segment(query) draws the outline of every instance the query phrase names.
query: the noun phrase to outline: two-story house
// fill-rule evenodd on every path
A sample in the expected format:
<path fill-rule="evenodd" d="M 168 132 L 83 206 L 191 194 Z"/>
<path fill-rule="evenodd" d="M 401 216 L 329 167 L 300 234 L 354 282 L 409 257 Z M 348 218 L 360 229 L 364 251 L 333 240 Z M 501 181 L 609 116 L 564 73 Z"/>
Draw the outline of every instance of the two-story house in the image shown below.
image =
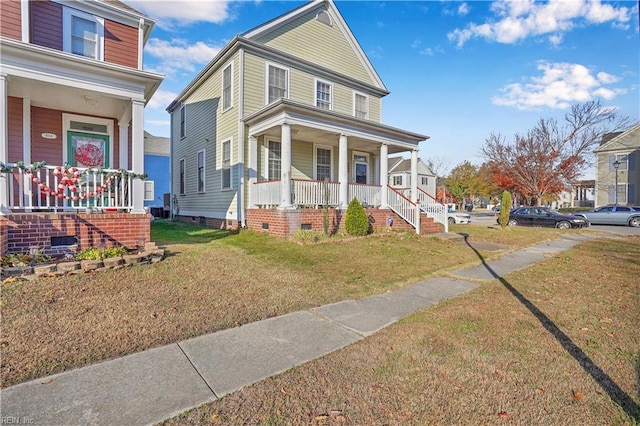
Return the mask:
<path fill-rule="evenodd" d="M 33 247 L 55 252 L 57 248 L 79 249 L 98 244 L 134 246 L 150 237 L 149 215 L 144 211 L 144 182 L 140 178 L 144 172 L 144 107 L 162 81 L 163 76 L 143 70 L 143 49 L 155 21 L 119 1 L 10 0 L 0 2 L 0 108 L 2 112 L 0 138 L 0 253 L 25 251 Z"/>
<path fill-rule="evenodd" d="M 417 232 L 440 232 L 444 227 L 420 211 L 420 206 L 446 224 L 446 213 L 441 205 L 420 202 L 423 194 L 416 188 L 419 143 L 428 136 L 382 124 L 382 98 L 389 93 L 332 0 L 315 0 L 233 38 L 166 109 L 171 113 L 172 209 L 174 217 L 218 227 L 246 227 L 285 237 L 299 229 L 322 229 L 322 205 L 331 206 L 331 227 L 341 226 L 347 205 L 354 197 L 366 205 L 374 226 L 386 224 L 391 216 L 397 227 L 415 228 Z M 408 197 L 388 186 L 388 155 L 411 152 L 412 191 Z"/>
<path fill-rule="evenodd" d="M 604 135 L 601 145 L 595 150 L 596 158 L 595 206 L 610 205 L 637 205 L 640 201 L 640 122 L 623 132 Z"/>
<path fill-rule="evenodd" d="M 391 157 L 389 160 L 389 177 L 388 182 L 390 186 L 398 190 L 411 188 L 411 161 L 402 157 Z M 425 162 L 419 158 L 417 166 L 418 170 L 418 178 L 417 187 L 434 199 L 436 195 L 436 175 L 430 169 Z"/>

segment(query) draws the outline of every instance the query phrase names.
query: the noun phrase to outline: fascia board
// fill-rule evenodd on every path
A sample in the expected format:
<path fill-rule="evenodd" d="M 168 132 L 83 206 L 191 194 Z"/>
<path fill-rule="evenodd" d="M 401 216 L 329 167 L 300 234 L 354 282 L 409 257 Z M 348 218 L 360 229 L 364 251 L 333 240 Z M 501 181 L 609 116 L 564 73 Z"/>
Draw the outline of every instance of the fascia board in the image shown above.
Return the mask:
<path fill-rule="evenodd" d="M 148 101 L 155 92 L 164 78 L 163 75 L 101 62 L 46 48 L 2 38 L 0 44 L 3 53 L 2 62 L 2 72 L 28 78 L 76 87 L 85 87 L 89 90 L 100 90 L 106 93 L 130 97 Z"/>
<path fill-rule="evenodd" d="M 81 0 L 50 0 L 67 7 L 93 14 L 101 17 L 133 27 L 138 28 L 139 19 L 142 18 L 146 21 L 155 22 L 153 19 L 146 15 L 122 9 L 110 4 L 102 2 Z"/>
<path fill-rule="evenodd" d="M 325 0 L 315 0 L 296 8 L 260 25 L 241 34 L 241 36 L 249 39 L 258 38 L 264 34 L 272 31 L 292 21 L 301 15 L 306 13 L 316 7 L 323 4 Z"/>

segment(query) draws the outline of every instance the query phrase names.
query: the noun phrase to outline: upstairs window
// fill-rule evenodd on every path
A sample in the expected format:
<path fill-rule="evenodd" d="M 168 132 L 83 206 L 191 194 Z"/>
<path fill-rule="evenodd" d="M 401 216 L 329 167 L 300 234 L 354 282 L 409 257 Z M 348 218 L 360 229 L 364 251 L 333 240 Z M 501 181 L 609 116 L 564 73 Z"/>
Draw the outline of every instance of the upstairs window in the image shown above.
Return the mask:
<path fill-rule="evenodd" d="M 315 96 L 316 100 L 316 106 L 323 109 L 332 110 L 332 84 L 322 81 L 316 80 L 316 92 Z"/>
<path fill-rule="evenodd" d="M 629 156 L 626 154 L 618 154 L 609 156 L 609 171 L 615 171 L 614 162 L 618 161 L 618 171 L 622 171 L 629 170 Z"/>
<path fill-rule="evenodd" d="M 180 109 L 180 137 L 183 138 L 186 136 L 186 109 L 185 105 L 182 105 Z"/>
<path fill-rule="evenodd" d="M 358 118 L 364 119 L 368 119 L 369 110 L 368 101 L 368 96 L 358 93 L 354 93 L 354 116 Z"/>
<path fill-rule="evenodd" d="M 402 183 L 403 179 L 402 175 L 394 175 L 393 178 L 393 185 L 396 186 L 402 186 Z"/>
<path fill-rule="evenodd" d="M 223 111 L 228 109 L 232 107 L 233 102 L 232 97 L 232 63 L 223 70 L 223 88 L 222 92 L 223 104 Z"/>
<path fill-rule="evenodd" d="M 267 64 L 267 104 L 271 103 L 279 99 L 288 97 L 288 70 L 271 64 Z"/>
<path fill-rule="evenodd" d="M 104 19 L 82 12 L 69 8 L 65 8 L 64 13 L 63 34 L 64 38 L 63 43 L 63 50 L 70 53 L 98 60 L 104 60 L 103 54 L 104 34 Z"/>

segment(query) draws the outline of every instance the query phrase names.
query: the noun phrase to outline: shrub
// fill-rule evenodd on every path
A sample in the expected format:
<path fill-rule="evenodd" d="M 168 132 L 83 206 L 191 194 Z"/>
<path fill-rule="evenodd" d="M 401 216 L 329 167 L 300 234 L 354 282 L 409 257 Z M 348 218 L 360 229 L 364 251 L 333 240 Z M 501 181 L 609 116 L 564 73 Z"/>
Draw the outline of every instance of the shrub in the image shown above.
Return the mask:
<path fill-rule="evenodd" d="M 345 230 L 349 235 L 356 236 L 363 236 L 369 234 L 370 224 L 365 209 L 355 197 L 349 204 L 346 212 L 345 225 Z"/>
<path fill-rule="evenodd" d="M 502 197 L 499 216 L 498 221 L 502 228 L 505 228 L 508 224 L 510 211 L 511 211 L 512 202 L 511 195 L 508 191 L 504 191 Z"/>
<path fill-rule="evenodd" d="M 125 247 L 120 246 L 118 247 L 113 247 L 102 249 L 95 247 L 89 247 L 78 252 L 75 256 L 76 259 L 83 260 L 97 260 L 107 258 L 122 256 L 128 253 Z"/>

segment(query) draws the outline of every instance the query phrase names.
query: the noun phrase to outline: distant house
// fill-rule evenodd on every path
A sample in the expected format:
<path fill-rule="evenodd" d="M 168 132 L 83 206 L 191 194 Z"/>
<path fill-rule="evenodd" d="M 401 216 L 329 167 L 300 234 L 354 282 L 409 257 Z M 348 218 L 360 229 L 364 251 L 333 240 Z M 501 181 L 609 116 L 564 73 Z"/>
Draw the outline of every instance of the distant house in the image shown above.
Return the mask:
<path fill-rule="evenodd" d="M 170 138 L 155 136 L 145 131 L 144 134 L 144 169 L 147 176 L 145 183 L 145 207 L 149 208 L 151 213 L 155 216 L 161 216 L 160 212 L 153 208 L 161 209 L 164 204 L 164 194 L 170 192 L 170 179 L 171 175 L 170 162 Z"/>
<path fill-rule="evenodd" d="M 637 205 L 640 201 L 640 122 L 626 131 L 613 134 L 604 135 L 601 145 L 595 150 L 596 156 L 596 168 L 595 201 L 596 206 L 617 204 L 622 205 Z"/>
<path fill-rule="evenodd" d="M 389 154 L 409 153 L 411 157 L 411 173 L 417 173 L 419 144 L 428 136 L 382 124 L 382 98 L 389 93 L 332 0 L 314 0 L 232 39 L 167 108 L 171 116 L 172 211 L 177 219 L 221 227 L 246 227 L 285 238 L 300 229 L 322 229 L 322 205 L 329 204 L 332 228 L 341 227 L 347 205 L 354 197 L 366 205 L 374 226 L 383 225 L 392 217 L 395 226 L 422 232 L 441 232 L 447 221 L 445 209 L 418 190 L 417 182 L 412 182 L 409 193 L 394 190 L 388 184 Z"/>
<path fill-rule="evenodd" d="M 2 113 L 0 130 L 0 255 L 10 252 L 25 252 L 32 248 L 53 252 L 60 250 L 81 249 L 97 244 L 133 246 L 150 239 L 150 219 L 144 208 L 144 184 L 140 177 L 144 172 L 144 108 L 163 80 L 163 76 L 143 69 L 143 49 L 156 22 L 118 0 L 52 1 L 2 1 L 0 18 L 0 109 Z"/>
<path fill-rule="evenodd" d="M 389 160 L 389 185 L 396 189 L 410 189 L 411 185 L 411 160 L 400 157 L 391 157 Z M 422 160 L 418 158 L 417 165 L 417 186 L 419 190 L 423 191 L 433 199 L 436 197 L 436 176 Z"/>

